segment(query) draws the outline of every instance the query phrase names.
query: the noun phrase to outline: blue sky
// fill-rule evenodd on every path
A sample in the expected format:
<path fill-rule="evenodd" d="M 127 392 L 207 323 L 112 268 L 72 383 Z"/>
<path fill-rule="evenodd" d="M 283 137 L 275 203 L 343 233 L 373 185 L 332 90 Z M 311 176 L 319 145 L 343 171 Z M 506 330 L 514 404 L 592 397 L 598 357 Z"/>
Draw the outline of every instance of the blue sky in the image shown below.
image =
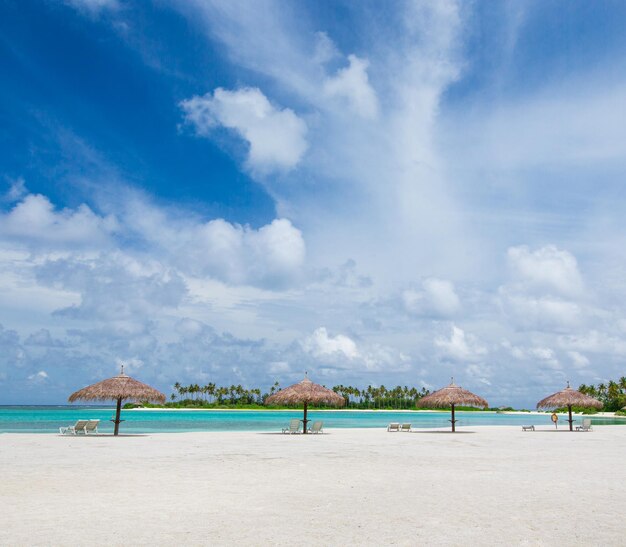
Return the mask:
<path fill-rule="evenodd" d="M 622 30 L 626 7 L 622 2 L 376 2 L 274 2 L 77 0 L 0 3 L 0 387 L 0 403 L 58 403 L 80 386 L 114 373 L 123 361 L 133 374 L 169 392 L 174 381 L 268 386 L 298 380 L 306 369 L 320 383 L 442 386 L 453 374 L 461 384 L 482 394 L 493 404 L 529 406 L 567 381 L 593 383 L 623 375 L 626 352 L 625 265 L 623 257 L 626 154 L 626 37 Z"/>

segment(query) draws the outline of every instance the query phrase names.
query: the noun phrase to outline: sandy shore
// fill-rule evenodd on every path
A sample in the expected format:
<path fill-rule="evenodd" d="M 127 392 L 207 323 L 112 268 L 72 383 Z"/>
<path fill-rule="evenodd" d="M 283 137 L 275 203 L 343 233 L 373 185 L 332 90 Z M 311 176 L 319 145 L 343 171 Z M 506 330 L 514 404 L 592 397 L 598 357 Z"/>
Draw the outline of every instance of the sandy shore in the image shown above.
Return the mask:
<path fill-rule="evenodd" d="M 160 434 L 131 437 L 62 437 L 54 435 L 0 434 L 0 506 L 0 545 L 551 545 L 625 545 L 626 527 L 620 510 L 626 503 L 626 472 L 620 456 L 626 452 L 626 426 L 602 426 L 587 434 L 548 430 L 524 433 L 518 427 L 476 427 L 458 434 L 428 432 L 392 434 L 380 429 L 331 430 L 320 436 L 292 436 L 248 432 Z"/>

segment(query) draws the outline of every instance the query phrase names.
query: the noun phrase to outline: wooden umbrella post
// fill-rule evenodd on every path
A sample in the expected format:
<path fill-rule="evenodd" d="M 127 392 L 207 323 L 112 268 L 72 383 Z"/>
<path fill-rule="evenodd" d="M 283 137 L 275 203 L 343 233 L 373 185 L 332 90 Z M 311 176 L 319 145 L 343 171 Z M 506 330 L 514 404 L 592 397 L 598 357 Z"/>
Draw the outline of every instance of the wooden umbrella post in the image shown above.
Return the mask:
<path fill-rule="evenodd" d="M 572 405 L 568 405 L 568 409 L 569 419 L 568 418 L 569 425 L 569 430 L 572 431 L 573 431 L 573 427 L 572 410 Z"/>
<path fill-rule="evenodd" d="M 117 436 L 119 431 L 120 418 L 121 412 L 121 408 L 122 398 L 118 398 L 117 401 L 116 410 L 116 414 L 114 422 L 115 426 L 114 427 L 114 436 Z"/>
<path fill-rule="evenodd" d="M 307 420 L 307 414 L 308 406 L 307 402 L 304 402 L 304 409 L 303 428 L 303 434 L 306 434 L 307 432 L 307 424 L 309 420 Z"/>
<path fill-rule="evenodd" d="M 456 423 L 455 416 L 455 406 L 453 403 L 451 406 L 451 421 L 450 419 L 452 426 L 452 432 L 455 432 L 455 421 Z"/>

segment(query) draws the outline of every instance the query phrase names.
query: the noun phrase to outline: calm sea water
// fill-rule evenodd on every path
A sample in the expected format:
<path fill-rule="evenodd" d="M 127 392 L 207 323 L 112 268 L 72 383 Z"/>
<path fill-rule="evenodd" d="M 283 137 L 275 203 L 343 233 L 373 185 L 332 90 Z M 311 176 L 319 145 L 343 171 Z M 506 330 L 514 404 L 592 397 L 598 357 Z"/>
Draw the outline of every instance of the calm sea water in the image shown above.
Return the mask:
<path fill-rule="evenodd" d="M 122 412 L 121 432 L 134 433 L 209 431 L 276 431 L 286 426 L 290 418 L 302 418 L 302 410 L 276 411 L 150 411 L 134 410 Z M 0 432 L 57 433 L 59 427 L 73 424 L 79 419 L 101 419 L 99 431 L 112 433 L 113 425 L 109 420 L 114 416 L 114 407 L 74 406 L 0 406 Z M 392 422 L 410 423 L 416 428 L 429 428 L 448 427 L 449 412 L 437 412 L 419 413 L 402 411 L 394 412 L 310 411 L 308 418 L 315 420 L 322 420 L 326 428 L 381 428 Z M 512 415 L 483 412 L 457 412 L 458 426 L 487 425 L 527 425 L 550 426 L 550 415 Z M 616 424 L 626 424 L 626 420 L 592 417 L 593 425 Z M 559 427 L 566 427 L 565 417 L 561 417 Z"/>

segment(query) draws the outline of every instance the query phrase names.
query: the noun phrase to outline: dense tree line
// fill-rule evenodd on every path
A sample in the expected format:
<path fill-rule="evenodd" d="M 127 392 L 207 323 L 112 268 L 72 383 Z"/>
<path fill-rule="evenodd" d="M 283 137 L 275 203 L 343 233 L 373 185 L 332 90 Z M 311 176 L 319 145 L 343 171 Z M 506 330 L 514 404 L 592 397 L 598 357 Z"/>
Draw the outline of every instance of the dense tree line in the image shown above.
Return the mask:
<path fill-rule="evenodd" d="M 219 386 L 214 383 L 203 385 L 196 384 L 184 385 L 177 382 L 174 386 L 174 391 L 171 395 L 169 406 L 246 406 L 263 405 L 267 397 L 280 390 L 280 382 L 275 382 L 265 394 L 258 388 L 245 388 L 241 385 Z M 331 389 L 346 399 L 346 408 L 365 409 L 406 409 L 415 408 L 418 400 L 429 393 L 427 389 L 405 386 L 398 386 L 389 389 L 382 385 L 377 387 L 371 386 L 362 389 L 351 386 L 337 385 Z"/>
<path fill-rule="evenodd" d="M 595 398 L 602 402 L 604 406 L 603 410 L 613 412 L 621 409 L 626 406 L 626 376 L 622 376 L 618 381 L 610 381 L 607 383 L 601 383 L 597 385 L 588 385 L 583 384 L 579 386 L 578 390 L 583 393 Z"/>

